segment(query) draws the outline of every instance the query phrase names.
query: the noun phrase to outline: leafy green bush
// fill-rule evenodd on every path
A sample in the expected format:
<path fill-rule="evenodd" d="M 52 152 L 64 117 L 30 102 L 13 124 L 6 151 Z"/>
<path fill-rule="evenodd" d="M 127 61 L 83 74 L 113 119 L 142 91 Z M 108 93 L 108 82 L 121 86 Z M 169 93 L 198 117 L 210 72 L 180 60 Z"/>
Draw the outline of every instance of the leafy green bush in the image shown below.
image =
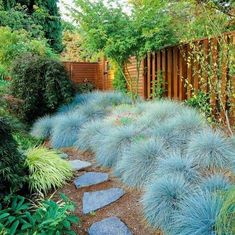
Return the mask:
<path fill-rule="evenodd" d="M 191 107 L 196 108 L 206 117 L 209 122 L 213 122 L 212 109 L 210 105 L 210 99 L 209 95 L 203 92 L 199 91 L 198 94 L 196 94 L 192 97 L 190 99 L 186 100 L 186 104 Z"/>
<path fill-rule="evenodd" d="M 26 154 L 26 165 L 29 169 L 29 187 L 31 192 L 38 192 L 47 193 L 49 190 L 57 188 L 62 186 L 65 181 L 71 178 L 72 174 L 72 170 L 70 164 L 66 161 L 60 158 L 57 152 L 52 150 L 48 150 L 47 148 L 43 147 L 33 148 L 28 150 Z"/>
<path fill-rule="evenodd" d="M 71 212 L 74 212 L 75 206 L 65 195 L 61 195 L 62 199 L 61 201 L 57 202 L 49 199 L 44 201 L 35 209 L 24 197 L 20 196 L 15 196 L 1 203 L 0 204 L 0 234 L 9 235 L 23 235 L 27 234 L 48 235 L 55 235 L 65 234 L 72 235 L 76 233 L 71 230 L 71 225 L 79 222 L 79 218 L 71 214 Z"/>
<path fill-rule="evenodd" d="M 17 98 L 22 100 L 23 102 L 19 104 L 18 110 L 15 110 L 17 115 L 22 119 L 30 123 L 39 117 L 47 113 L 54 112 L 61 104 L 66 103 L 70 101 L 73 95 L 73 87 L 71 82 L 68 77 L 68 75 L 62 63 L 56 60 L 31 54 L 26 54 L 16 59 L 16 60 L 13 66 L 12 73 L 13 79 L 11 89 L 13 95 Z"/>
<path fill-rule="evenodd" d="M 83 83 L 76 85 L 76 91 L 79 93 L 86 93 L 91 92 L 93 91 L 95 87 L 93 83 L 88 81 L 84 81 Z"/>
<path fill-rule="evenodd" d="M 0 173 L 0 196 L 2 195 L 1 194 L 5 194 L 19 190 L 23 187 L 26 181 L 26 177 L 27 171 L 24 165 L 25 157 L 18 152 L 17 148 L 18 146 L 12 135 L 12 131 L 9 125 L 6 121 L 1 118 L 0 119 Z"/>
<path fill-rule="evenodd" d="M 14 31 L 8 27 L 0 27 L 0 55 L 1 73 L 5 76 L 9 75 L 10 69 L 16 57 L 28 52 L 43 56 L 44 55 L 50 57 L 56 57 L 56 56 L 47 44 L 46 40 L 42 39 L 38 40 L 31 37 L 30 33 L 24 30 L 16 30 Z"/>

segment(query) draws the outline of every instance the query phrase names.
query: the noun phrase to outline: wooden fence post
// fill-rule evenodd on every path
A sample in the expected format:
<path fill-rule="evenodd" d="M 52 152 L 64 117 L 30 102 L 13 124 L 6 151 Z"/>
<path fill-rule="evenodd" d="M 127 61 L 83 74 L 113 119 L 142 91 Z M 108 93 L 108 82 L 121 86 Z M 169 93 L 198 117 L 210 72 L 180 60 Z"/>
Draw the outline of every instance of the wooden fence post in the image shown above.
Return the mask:
<path fill-rule="evenodd" d="M 168 87 L 168 98 L 172 98 L 173 90 L 172 91 L 173 84 L 172 86 L 173 65 L 173 59 L 172 48 L 168 48 L 167 51 L 167 75 L 168 73 L 167 77 L 168 81 L 167 79 Z"/>

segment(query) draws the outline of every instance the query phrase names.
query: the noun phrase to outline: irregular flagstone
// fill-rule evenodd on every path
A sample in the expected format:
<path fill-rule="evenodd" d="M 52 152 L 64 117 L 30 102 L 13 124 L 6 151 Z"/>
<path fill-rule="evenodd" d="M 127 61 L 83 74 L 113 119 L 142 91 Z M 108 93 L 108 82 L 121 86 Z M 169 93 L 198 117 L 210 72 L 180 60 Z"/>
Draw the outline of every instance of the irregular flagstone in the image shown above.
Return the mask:
<path fill-rule="evenodd" d="M 95 223 L 89 228 L 88 233 L 90 235 L 132 235 L 132 233 L 129 229 L 119 218 L 115 217 L 111 217 Z"/>
<path fill-rule="evenodd" d="M 70 163 L 73 170 L 75 171 L 83 169 L 91 166 L 92 164 L 90 162 L 78 160 L 72 160 L 68 162 Z"/>
<path fill-rule="evenodd" d="M 108 180 L 108 174 L 106 173 L 93 172 L 89 172 L 75 179 L 74 182 L 75 186 L 78 188 L 89 186 L 97 184 L 104 182 Z"/>
<path fill-rule="evenodd" d="M 124 190 L 120 188 L 110 188 L 112 189 L 98 191 L 94 192 L 85 192 L 83 196 L 83 213 L 86 214 L 94 211 L 104 207 L 114 202 L 124 195 Z"/>

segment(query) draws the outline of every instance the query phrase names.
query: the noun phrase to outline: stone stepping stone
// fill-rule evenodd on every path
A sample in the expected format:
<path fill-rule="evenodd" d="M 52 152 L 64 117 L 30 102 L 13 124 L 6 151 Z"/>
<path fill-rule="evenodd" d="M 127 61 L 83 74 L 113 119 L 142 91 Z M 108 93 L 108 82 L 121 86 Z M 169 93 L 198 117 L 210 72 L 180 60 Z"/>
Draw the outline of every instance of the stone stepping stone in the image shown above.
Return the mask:
<path fill-rule="evenodd" d="M 79 177 L 74 180 L 74 185 L 75 183 L 76 188 L 80 188 L 84 187 L 98 184 L 104 182 L 108 180 L 108 174 L 106 173 L 93 172 L 89 172 Z"/>
<path fill-rule="evenodd" d="M 98 191 L 94 192 L 85 192 L 83 196 L 83 213 L 86 214 L 87 214 L 94 211 L 104 207 L 116 201 L 125 194 L 124 190 L 120 188 L 110 188 L 112 189 Z"/>
<path fill-rule="evenodd" d="M 115 217 L 111 217 L 95 223 L 89 228 L 88 233 L 90 235 L 132 235 L 132 233 L 129 229 L 119 218 Z"/>
<path fill-rule="evenodd" d="M 72 160 L 68 162 L 72 165 L 71 166 L 73 171 L 77 171 L 91 166 L 92 164 L 90 162 L 78 160 Z"/>

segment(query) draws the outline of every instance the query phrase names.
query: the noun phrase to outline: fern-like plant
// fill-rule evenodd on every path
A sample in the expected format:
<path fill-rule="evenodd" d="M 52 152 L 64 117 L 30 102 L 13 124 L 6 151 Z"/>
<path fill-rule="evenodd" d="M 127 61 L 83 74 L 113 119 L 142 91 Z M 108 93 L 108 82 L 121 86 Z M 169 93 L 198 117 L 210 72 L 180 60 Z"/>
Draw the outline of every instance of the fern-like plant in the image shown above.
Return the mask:
<path fill-rule="evenodd" d="M 215 235 L 216 233 L 215 229 L 216 221 L 221 210 L 222 206 L 222 200 L 220 196 L 216 194 L 212 194 L 208 192 L 199 191 L 191 195 L 180 203 L 178 212 L 176 216 L 175 215 L 176 220 L 172 227 L 172 235 L 189 235 L 193 234 L 208 235 Z"/>
<path fill-rule="evenodd" d="M 160 158 L 166 158 L 166 151 L 164 147 L 164 142 L 159 139 L 150 138 L 146 140 L 135 142 L 137 143 L 132 144 L 128 150 L 123 153 L 122 159 L 118 163 L 115 171 L 117 175 L 121 175 L 121 180 L 126 184 L 131 187 L 136 187 L 140 188 L 148 184 L 152 176 L 156 170 L 158 162 Z"/>
<path fill-rule="evenodd" d="M 205 168 L 231 168 L 235 162 L 234 163 L 235 155 L 235 150 L 228 139 L 218 132 L 215 132 L 211 130 L 205 130 L 194 136 L 192 138 L 188 145 L 188 156 L 190 156 L 194 161 L 194 163 L 199 165 L 200 167 Z"/>
<path fill-rule="evenodd" d="M 186 199 L 192 192 L 191 185 L 180 175 L 168 175 L 168 176 L 160 178 L 153 179 L 153 182 L 147 186 L 146 192 L 144 194 L 142 199 L 142 203 L 144 208 L 144 213 L 145 217 L 150 224 L 156 229 L 160 229 L 167 234 L 172 234 L 168 231 L 171 231 L 171 226 L 174 221 L 175 215 L 179 208 L 180 203 Z"/>
<path fill-rule="evenodd" d="M 60 158 L 57 152 L 52 150 L 48 150 L 47 148 L 43 147 L 34 148 L 30 149 L 26 152 L 26 163 L 25 163 L 29 170 L 29 187 L 31 192 L 39 192 L 46 193 L 51 190 L 60 187 L 68 180 L 72 177 L 72 170 L 70 164 L 66 161 Z"/>

